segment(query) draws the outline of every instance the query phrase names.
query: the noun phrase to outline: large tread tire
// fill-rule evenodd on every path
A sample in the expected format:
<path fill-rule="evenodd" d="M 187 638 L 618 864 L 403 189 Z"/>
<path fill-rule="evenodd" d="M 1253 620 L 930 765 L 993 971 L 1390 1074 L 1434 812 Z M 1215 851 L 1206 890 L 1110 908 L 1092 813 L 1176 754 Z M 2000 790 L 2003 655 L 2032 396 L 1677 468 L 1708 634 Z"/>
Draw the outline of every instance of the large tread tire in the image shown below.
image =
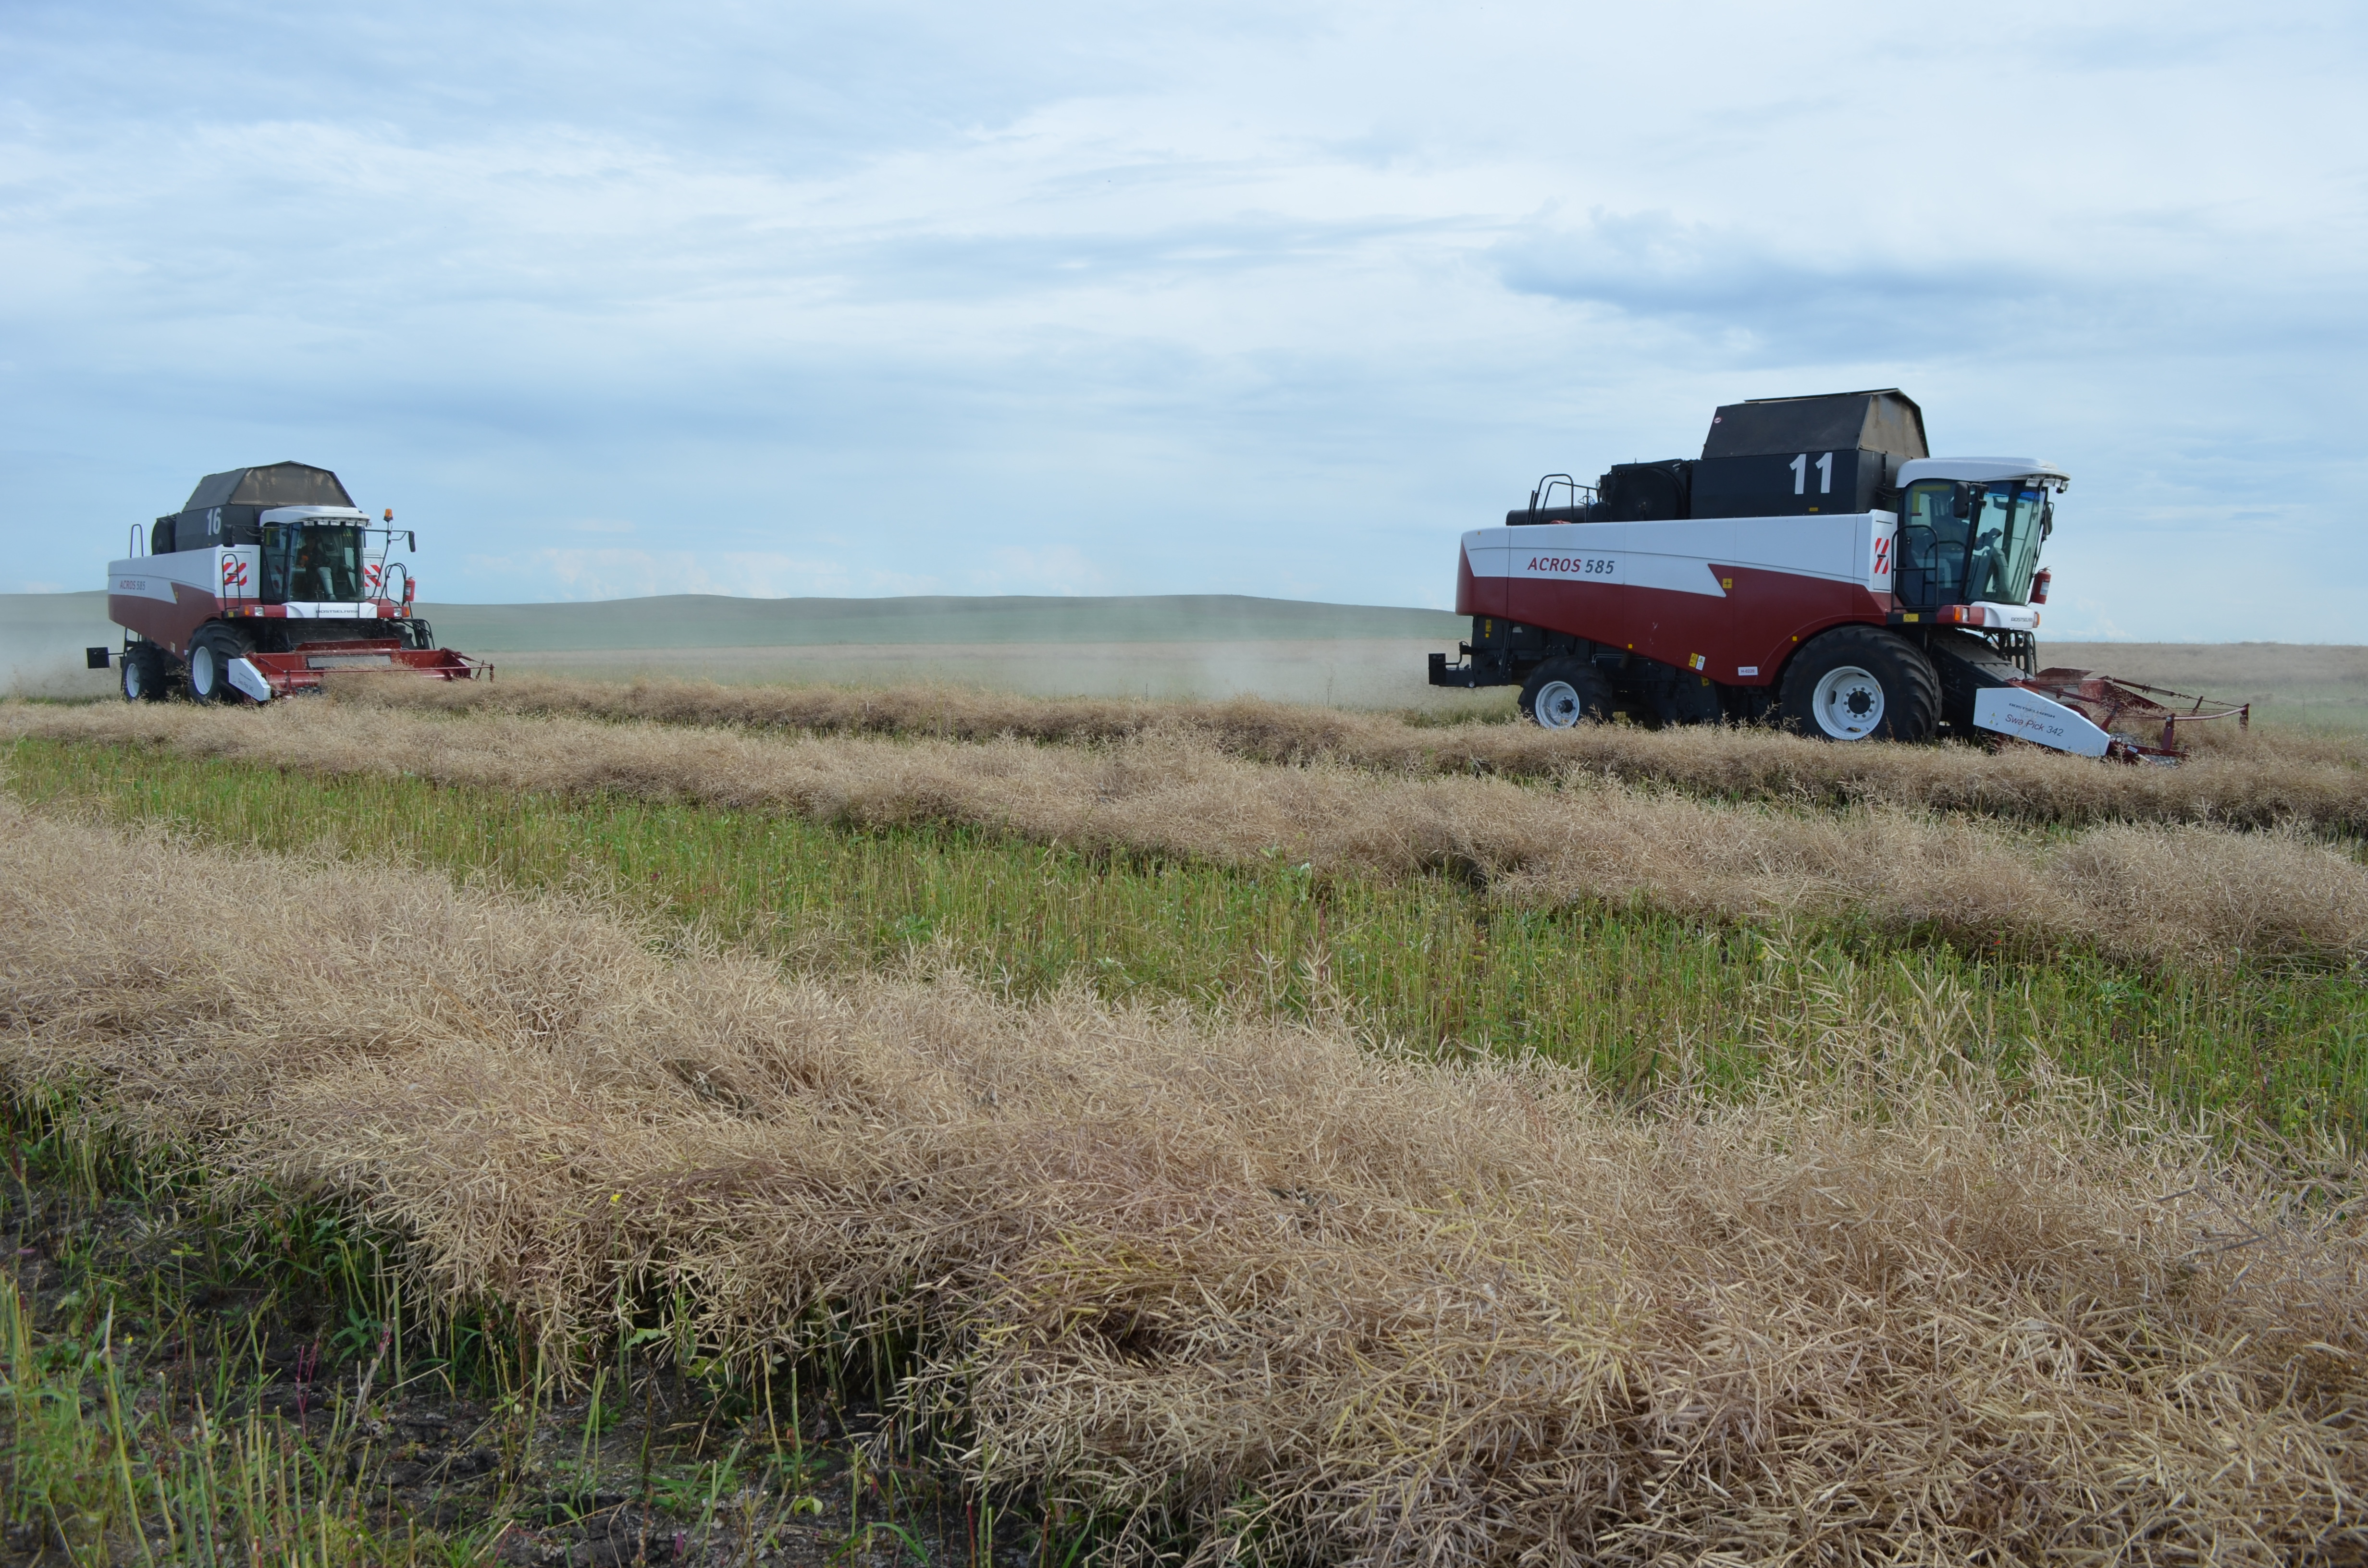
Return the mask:
<path fill-rule="evenodd" d="M 160 650 L 147 643 L 136 643 L 125 651 L 120 661 L 120 687 L 126 700 L 152 702 L 165 700 L 171 694 L 171 677 L 166 659 Z"/>
<path fill-rule="evenodd" d="M 1584 722 L 1609 722 L 1615 714 L 1614 698 L 1608 679 L 1593 664 L 1575 656 L 1547 660 L 1531 672 L 1523 686 L 1519 702 L 1522 715 L 1532 722 L 1545 729 L 1570 729 Z"/>
<path fill-rule="evenodd" d="M 1826 631 L 1804 646 L 1786 668 L 1780 689 L 1779 714 L 1786 728 L 1809 737 L 1845 742 L 1884 740 L 1920 743 L 1933 739 L 1941 706 L 1938 674 L 1923 651 L 1891 631 L 1856 624 Z"/>
<path fill-rule="evenodd" d="M 185 684 L 190 699 L 200 703 L 228 702 L 247 703 L 253 700 L 238 690 L 229 678 L 229 663 L 251 652 L 250 641 L 227 626 L 214 621 L 199 628 L 192 639 L 185 672 Z"/>

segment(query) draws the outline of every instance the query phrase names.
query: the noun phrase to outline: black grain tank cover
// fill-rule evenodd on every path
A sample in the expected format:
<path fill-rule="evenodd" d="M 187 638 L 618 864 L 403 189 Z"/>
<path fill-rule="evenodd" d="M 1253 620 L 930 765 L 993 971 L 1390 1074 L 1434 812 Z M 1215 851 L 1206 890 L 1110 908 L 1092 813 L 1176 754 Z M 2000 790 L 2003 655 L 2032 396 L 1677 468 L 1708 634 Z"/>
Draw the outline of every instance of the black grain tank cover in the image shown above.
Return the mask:
<path fill-rule="evenodd" d="M 199 483 L 182 511 L 233 505 L 263 506 L 353 506 L 351 498 L 334 472 L 291 461 L 209 474 Z"/>
<path fill-rule="evenodd" d="M 1599 501 L 1590 510 L 1589 520 L 1645 521 L 1682 519 L 1690 517 L 1692 479 L 1697 464 L 1685 459 L 1615 465 L 1599 480 Z"/>
<path fill-rule="evenodd" d="M 1702 518 L 1863 512 L 1874 508 L 1906 460 L 1929 455 L 1920 407 L 1896 388 L 1814 397 L 1752 401 L 1717 409 L 1691 486 L 1691 517 Z"/>
<path fill-rule="evenodd" d="M 353 506 L 349 494 L 333 472 L 291 461 L 211 473 L 200 481 L 181 512 L 157 520 L 151 531 L 151 549 L 156 553 L 259 543 L 261 513 L 278 506 Z"/>
<path fill-rule="evenodd" d="M 1789 457 L 1798 452 L 1856 449 L 1885 453 L 1906 460 L 1930 456 L 1920 407 L 1896 388 L 1798 398 L 1754 400 L 1716 409 L 1702 454 L 1703 459 L 1780 455 Z"/>

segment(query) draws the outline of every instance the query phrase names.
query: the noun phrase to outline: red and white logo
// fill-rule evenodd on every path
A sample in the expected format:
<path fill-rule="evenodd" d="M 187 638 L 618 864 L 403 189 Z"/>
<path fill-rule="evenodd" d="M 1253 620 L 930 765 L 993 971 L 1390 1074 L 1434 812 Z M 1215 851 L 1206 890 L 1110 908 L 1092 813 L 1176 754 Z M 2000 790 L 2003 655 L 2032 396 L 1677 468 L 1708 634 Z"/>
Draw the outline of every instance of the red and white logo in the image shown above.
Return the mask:
<path fill-rule="evenodd" d="M 226 590 L 244 589 L 247 584 L 249 570 L 247 563 L 233 555 L 225 554 L 222 560 L 221 566 L 222 585 Z"/>
<path fill-rule="evenodd" d="M 1889 536 L 1878 537 L 1874 542 L 1873 562 L 1872 575 L 1881 577 L 1889 574 L 1889 556 L 1891 540 Z"/>
<path fill-rule="evenodd" d="M 366 564 L 364 575 L 370 596 L 375 597 L 381 585 L 381 569 L 378 564 Z"/>

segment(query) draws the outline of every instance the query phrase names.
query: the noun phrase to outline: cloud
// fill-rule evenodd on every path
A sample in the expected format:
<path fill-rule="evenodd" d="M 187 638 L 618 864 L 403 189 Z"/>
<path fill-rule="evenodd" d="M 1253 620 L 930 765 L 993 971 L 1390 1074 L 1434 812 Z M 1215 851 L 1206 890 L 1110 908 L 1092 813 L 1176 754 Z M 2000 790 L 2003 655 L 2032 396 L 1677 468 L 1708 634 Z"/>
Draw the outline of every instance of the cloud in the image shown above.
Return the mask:
<path fill-rule="evenodd" d="M 1513 290 L 1603 309 L 1711 337 L 1757 357 L 1829 359 L 1927 354 L 1962 341 L 1970 331 L 2014 330 L 2017 317 L 2051 316 L 2062 310 L 2065 281 L 2040 277 L 2016 260 L 1969 253 L 1964 245 L 1944 244 L 1912 257 L 1830 247 L 1792 255 L 1762 235 L 1730 225 L 1682 222 L 1667 212 L 1597 213 L 1577 225 L 1536 224 L 1490 248 L 1496 273 Z"/>
<path fill-rule="evenodd" d="M 1972 357 L 2019 342 L 2053 358 L 2078 352 L 2271 353 L 2300 336 L 2360 338 L 2368 327 L 2368 309 L 2348 279 L 2317 276 L 2316 267 L 2257 263 L 2251 288 L 2235 288 L 2224 271 L 2226 239 L 2203 222 L 2157 219 L 2140 236 L 2097 234 L 2078 248 L 2039 251 L 2019 246 L 2016 223 L 1971 216 L 1925 228 L 1911 242 L 1892 235 L 1809 244 L 1731 224 L 1682 221 L 1666 211 L 1595 212 L 1577 224 L 1541 219 L 1489 248 L 1496 273 L 1509 289 L 1670 328 L 1752 359 L 1839 362 Z"/>

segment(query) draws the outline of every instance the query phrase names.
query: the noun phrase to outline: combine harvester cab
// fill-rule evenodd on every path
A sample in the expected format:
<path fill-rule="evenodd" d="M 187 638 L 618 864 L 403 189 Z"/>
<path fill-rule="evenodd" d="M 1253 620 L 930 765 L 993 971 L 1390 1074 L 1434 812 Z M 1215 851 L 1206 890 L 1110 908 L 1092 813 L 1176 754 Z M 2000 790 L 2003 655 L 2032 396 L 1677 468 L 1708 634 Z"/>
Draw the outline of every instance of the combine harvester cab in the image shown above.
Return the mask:
<path fill-rule="evenodd" d="M 208 475 L 178 513 L 157 518 L 143 539 L 135 525 L 131 556 L 109 562 L 108 618 L 126 630 L 121 650 L 88 649 L 91 668 L 119 665 L 127 700 L 160 700 L 177 692 L 197 701 L 262 701 L 318 688 L 332 670 L 380 670 L 450 680 L 490 675 L 492 667 L 436 645 L 431 626 L 412 612 L 416 586 L 404 563 L 390 560 L 397 539 L 416 549 L 412 534 L 393 528 L 391 509 L 376 523 L 355 506 L 335 472 L 292 461 Z"/>
<path fill-rule="evenodd" d="M 2248 710 L 2037 664 L 2036 638 L 2050 576 L 2038 563 L 2068 475 L 2032 458 L 1930 458 L 1919 405 L 1896 389 L 1730 404 L 1716 410 L 1700 459 L 1614 465 L 1589 486 L 1565 473 L 1547 476 L 1502 526 L 1464 534 L 1458 564 L 1456 612 L 1472 617 L 1473 640 L 1429 660 L 1433 686 L 1520 685 L 1523 713 L 1549 729 L 1623 714 L 1657 724 L 1776 720 L 1802 733 L 1841 742 L 2005 735 L 2074 753 L 2135 761 L 2174 758 L 2179 727 Z"/>

